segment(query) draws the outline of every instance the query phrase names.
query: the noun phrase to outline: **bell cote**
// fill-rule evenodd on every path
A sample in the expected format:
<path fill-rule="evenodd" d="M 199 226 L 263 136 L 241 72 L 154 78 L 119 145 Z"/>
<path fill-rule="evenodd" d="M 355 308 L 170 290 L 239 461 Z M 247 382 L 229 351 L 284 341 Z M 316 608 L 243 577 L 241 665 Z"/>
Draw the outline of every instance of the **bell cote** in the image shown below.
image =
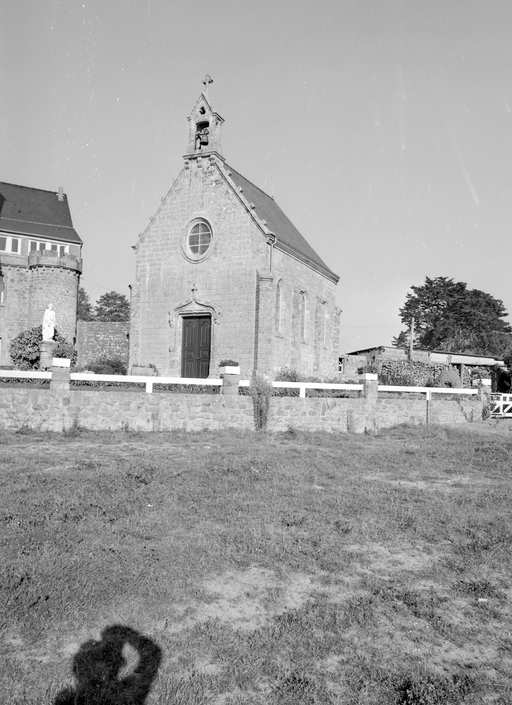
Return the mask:
<path fill-rule="evenodd" d="M 224 161 L 221 148 L 221 127 L 224 121 L 222 117 L 214 110 L 211 102 L 208 96 L 208 85 L 214 81 L 207 75 L 204 81 L 205 87 L 188 118 L 189 124 L 189 140 L 185 158 L 187 159 L 202 156 L 215 155 Z"/>

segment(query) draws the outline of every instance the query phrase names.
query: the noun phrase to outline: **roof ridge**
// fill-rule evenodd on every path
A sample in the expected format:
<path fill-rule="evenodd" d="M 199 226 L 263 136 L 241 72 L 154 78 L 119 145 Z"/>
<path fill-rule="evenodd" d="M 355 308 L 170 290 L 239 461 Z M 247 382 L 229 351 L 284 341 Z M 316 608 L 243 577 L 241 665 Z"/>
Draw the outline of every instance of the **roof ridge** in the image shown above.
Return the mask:
<path fill-rule="evenodd" d="M 12 221 L 18 223 L 28 223 L 36 225 L 48 225 L 52 227 L 67 228 L 75 229 L 73 225 L 63 225 L 55 223 L 51 223 L 20 219 L 8 218 L 10 217 L 0 215 L 0 221 L 5 220 Z"/>
<path fill-rule="evenodd" d="M 20 184 L 15 184 L 10 182 L 6 182 L 0 181 L 0 185 L 14 186 L 17 188 L 21 188 L 35 191 L 35 190 L 57 195 L 58 191 L 59 190 L 40 189 L 42 188 L 28 186 Z M 65 193 L 62 195 L 66 195 Z"/>
<path fill-rule="evenodd" d="M 242 178 L 249 183 L 255 188 L 257 189 L 267 197 L 271 199 L 275 204 L 276 202 L 273 196 L 272 196 L 266 192 L 260 187 L 255 184 L 249 179 L 243 175 L 237 170 L 232 167 L 229 164 L 225 163 L 224 164 L 225 169 L 227 166 L 227 171 L 234 171 Z"/>

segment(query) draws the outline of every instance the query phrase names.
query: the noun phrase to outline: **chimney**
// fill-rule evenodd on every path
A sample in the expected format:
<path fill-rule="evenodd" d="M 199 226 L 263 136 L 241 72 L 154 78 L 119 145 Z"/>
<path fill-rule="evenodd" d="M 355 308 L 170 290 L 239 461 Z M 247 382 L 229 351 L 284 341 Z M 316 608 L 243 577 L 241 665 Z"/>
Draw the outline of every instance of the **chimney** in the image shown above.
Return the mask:
<path fill-rule="evenodd" d="M 59 186 L 57 196 L 59 201 L 64 201 L 64 193 L 63 186 Z"/>

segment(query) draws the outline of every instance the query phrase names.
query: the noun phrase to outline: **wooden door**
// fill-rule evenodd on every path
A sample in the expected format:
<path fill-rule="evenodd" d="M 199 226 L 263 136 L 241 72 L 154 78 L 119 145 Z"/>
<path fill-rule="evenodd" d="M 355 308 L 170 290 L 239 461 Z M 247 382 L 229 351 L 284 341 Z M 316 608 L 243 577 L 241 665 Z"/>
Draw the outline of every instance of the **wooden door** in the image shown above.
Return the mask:
<path fill-rule="evenodd" d="M 210 316 L 183 317 L 182 356 L 182 377 L 193 378 L 207 378 L 209 374 L 210 356 L 211 326 L 211 320 Z"/>

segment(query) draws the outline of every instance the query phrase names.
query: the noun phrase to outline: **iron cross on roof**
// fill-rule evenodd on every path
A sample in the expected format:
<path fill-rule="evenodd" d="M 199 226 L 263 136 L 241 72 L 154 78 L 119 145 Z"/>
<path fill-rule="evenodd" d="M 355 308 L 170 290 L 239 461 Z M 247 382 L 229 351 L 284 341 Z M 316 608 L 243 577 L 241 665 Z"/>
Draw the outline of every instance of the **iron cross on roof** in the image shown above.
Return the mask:
<path fill-rule="evenodd" d="M 201 82 L 203 83 L 205 87 L 204 92 L 207 97 L 208 94 L 209 84 L 213 83 L 213 79 L 207 74 L 206 73 L 204 80 Z"/>

